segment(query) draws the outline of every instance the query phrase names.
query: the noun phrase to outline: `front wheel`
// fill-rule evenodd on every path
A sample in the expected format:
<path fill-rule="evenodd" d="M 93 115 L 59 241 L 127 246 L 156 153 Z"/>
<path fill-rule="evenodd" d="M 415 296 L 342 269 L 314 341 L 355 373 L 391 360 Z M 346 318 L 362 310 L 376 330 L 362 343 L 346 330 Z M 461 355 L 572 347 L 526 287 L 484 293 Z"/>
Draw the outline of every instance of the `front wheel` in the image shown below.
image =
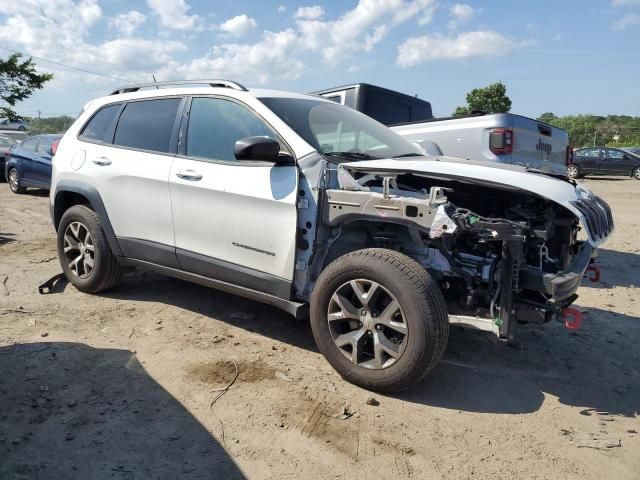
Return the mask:
<path fill-rule="evenodd" d="M 574 164 L 571 164 L 567 166 L 567 172 L 566 170 L 567 176 L 571 179 L 575 179 L 579 177 L 580 175 L 580 171 L 578 166 Z"/>
<path fill-rule="evenodd" d="M 324 269 L 314 288 L 311 301 L 311 325 L 315 341 L 320 351 L 344 379 L 364 388 L 387 393 L 405 390 L 413 386 L 437 364 L 445 350 L 448 338 L 448 318 L 446 304 L 439 287 L 422 266 L 407 256 L 385 249 L 365 249 L 339 257 Z"/>
<path fill-rule="evenodd" d="M 636 167 L 633 171 L 632 173 L 632 177 L 636 180 L 640 180 L 640 167 Z"/>
<path fill-rule="evenodd" d="M 122 267 L 111 250 L 107 240 L 98 215 L 91 209 L 83 205 L 77 205 L 68 209 L 63 215 L 58 228 L 57 237 L 58 254 L 61 266 L 68 280 L 78 289 L 84 292 L 93 293 L 103 291 L 116 285 L 121 275 Z"/>
<path fill-rule="evenodd" d="M 11 168 L 8 173 L 8 179 L 10 188 L 13 193 L 17 194 L 21 194 L 25 192 L 26 188 L 20 185 L 20 179 L 16 168 Z"/>

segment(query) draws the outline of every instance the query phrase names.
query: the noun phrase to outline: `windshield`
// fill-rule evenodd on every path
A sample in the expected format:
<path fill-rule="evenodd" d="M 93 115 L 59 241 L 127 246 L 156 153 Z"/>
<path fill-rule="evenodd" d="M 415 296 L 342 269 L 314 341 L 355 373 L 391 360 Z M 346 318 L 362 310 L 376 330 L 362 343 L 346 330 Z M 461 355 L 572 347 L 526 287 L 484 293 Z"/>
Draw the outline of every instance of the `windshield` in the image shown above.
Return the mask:
<path fill-rule="evenodd" d="M 312 146 L 335 162 L 372 159 L 423 156 L 424 154 L 416 145 L 412 144 L 373 119 L 350 108 L 330 102 L 308 99 L 284 98 L 269 97 L 259 99 Z"/>

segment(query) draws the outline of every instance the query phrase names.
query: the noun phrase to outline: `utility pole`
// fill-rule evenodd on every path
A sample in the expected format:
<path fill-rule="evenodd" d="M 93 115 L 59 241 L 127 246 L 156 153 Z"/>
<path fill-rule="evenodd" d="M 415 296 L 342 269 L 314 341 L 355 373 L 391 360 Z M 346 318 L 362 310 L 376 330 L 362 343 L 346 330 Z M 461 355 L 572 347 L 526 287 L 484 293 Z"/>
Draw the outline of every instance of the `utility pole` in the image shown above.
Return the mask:
<path fill-rule="evenodd" d="M 597 130 L 595 130 L 594 132 L 593 143 L 594 148 L 596 145 L 597 134 Z"/>
<path fill-rule="evenodd" d="M 38 114 L 38 120 L 41 120 L 41 113 L 42 113 L 40 109 L 37 110 Z"/>

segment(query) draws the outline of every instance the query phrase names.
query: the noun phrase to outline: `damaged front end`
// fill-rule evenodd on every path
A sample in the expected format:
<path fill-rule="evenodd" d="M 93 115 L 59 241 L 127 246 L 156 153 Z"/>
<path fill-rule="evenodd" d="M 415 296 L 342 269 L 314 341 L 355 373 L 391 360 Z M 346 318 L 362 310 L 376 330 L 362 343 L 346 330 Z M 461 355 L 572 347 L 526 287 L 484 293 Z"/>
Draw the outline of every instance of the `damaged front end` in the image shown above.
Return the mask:
<path fill-rule="evenodd" d="M 324 188 L 321 207 L 322 223 L 330 232 L 322 264 L 355 246 L 388 248 L 404 253 L 424 266 L 439 284 L 448 304 L 450 323 L 492 332 L 501 338 L 512 339 L 518 323 L 545 323 L 563 312 L 577 297 L 576 292 L 594 254 L 595 247 L 604 241 L 613 229 L 613 222 L 609 208 L 603 201 L 572 184 L 566 187 L 550 185 L 565 192 L 561 202 L 520 186 L 496 183 L 488 180 L 407 169 L 403 170 L 380 168 L 367 161 L 337 166 L 334 188 Z M 565 183 L 555 178 L 543 180 Z"/>

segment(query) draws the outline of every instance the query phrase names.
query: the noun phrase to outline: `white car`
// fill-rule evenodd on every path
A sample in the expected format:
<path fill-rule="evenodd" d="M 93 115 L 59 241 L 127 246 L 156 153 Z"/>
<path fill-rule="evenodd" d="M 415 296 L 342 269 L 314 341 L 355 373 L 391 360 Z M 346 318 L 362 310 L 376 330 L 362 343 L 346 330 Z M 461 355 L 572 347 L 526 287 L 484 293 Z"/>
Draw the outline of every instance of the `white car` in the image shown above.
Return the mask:
<path fill-rule="evenodd" d="M 300 318 L 309 316 L 318 348 L 345 379 L 368 389 L 390 392 L 410 388 L 438 363 L 446 347 L 450 324 L 468 326 L 511 339 L 519 322 L 543 323 L 564 315 L 575 325 L 576 312 L 568 308 L 596 249 L 614 229 L 608 205 L 575 182 L 540 173 L 526 173 L 524 168 L 424 156 L 417 147 L 369 117 L 327 99 L 277 91 L 248 89 L 232 81 L 209 80 L 130 85 L 89 103 L 61 141 L 54 159 L 50 201 L 61 265 L 69 281 L 83 292 L 98 292 L 117 285 L 123 266 L 142 267 L 274 305 Z"/>

